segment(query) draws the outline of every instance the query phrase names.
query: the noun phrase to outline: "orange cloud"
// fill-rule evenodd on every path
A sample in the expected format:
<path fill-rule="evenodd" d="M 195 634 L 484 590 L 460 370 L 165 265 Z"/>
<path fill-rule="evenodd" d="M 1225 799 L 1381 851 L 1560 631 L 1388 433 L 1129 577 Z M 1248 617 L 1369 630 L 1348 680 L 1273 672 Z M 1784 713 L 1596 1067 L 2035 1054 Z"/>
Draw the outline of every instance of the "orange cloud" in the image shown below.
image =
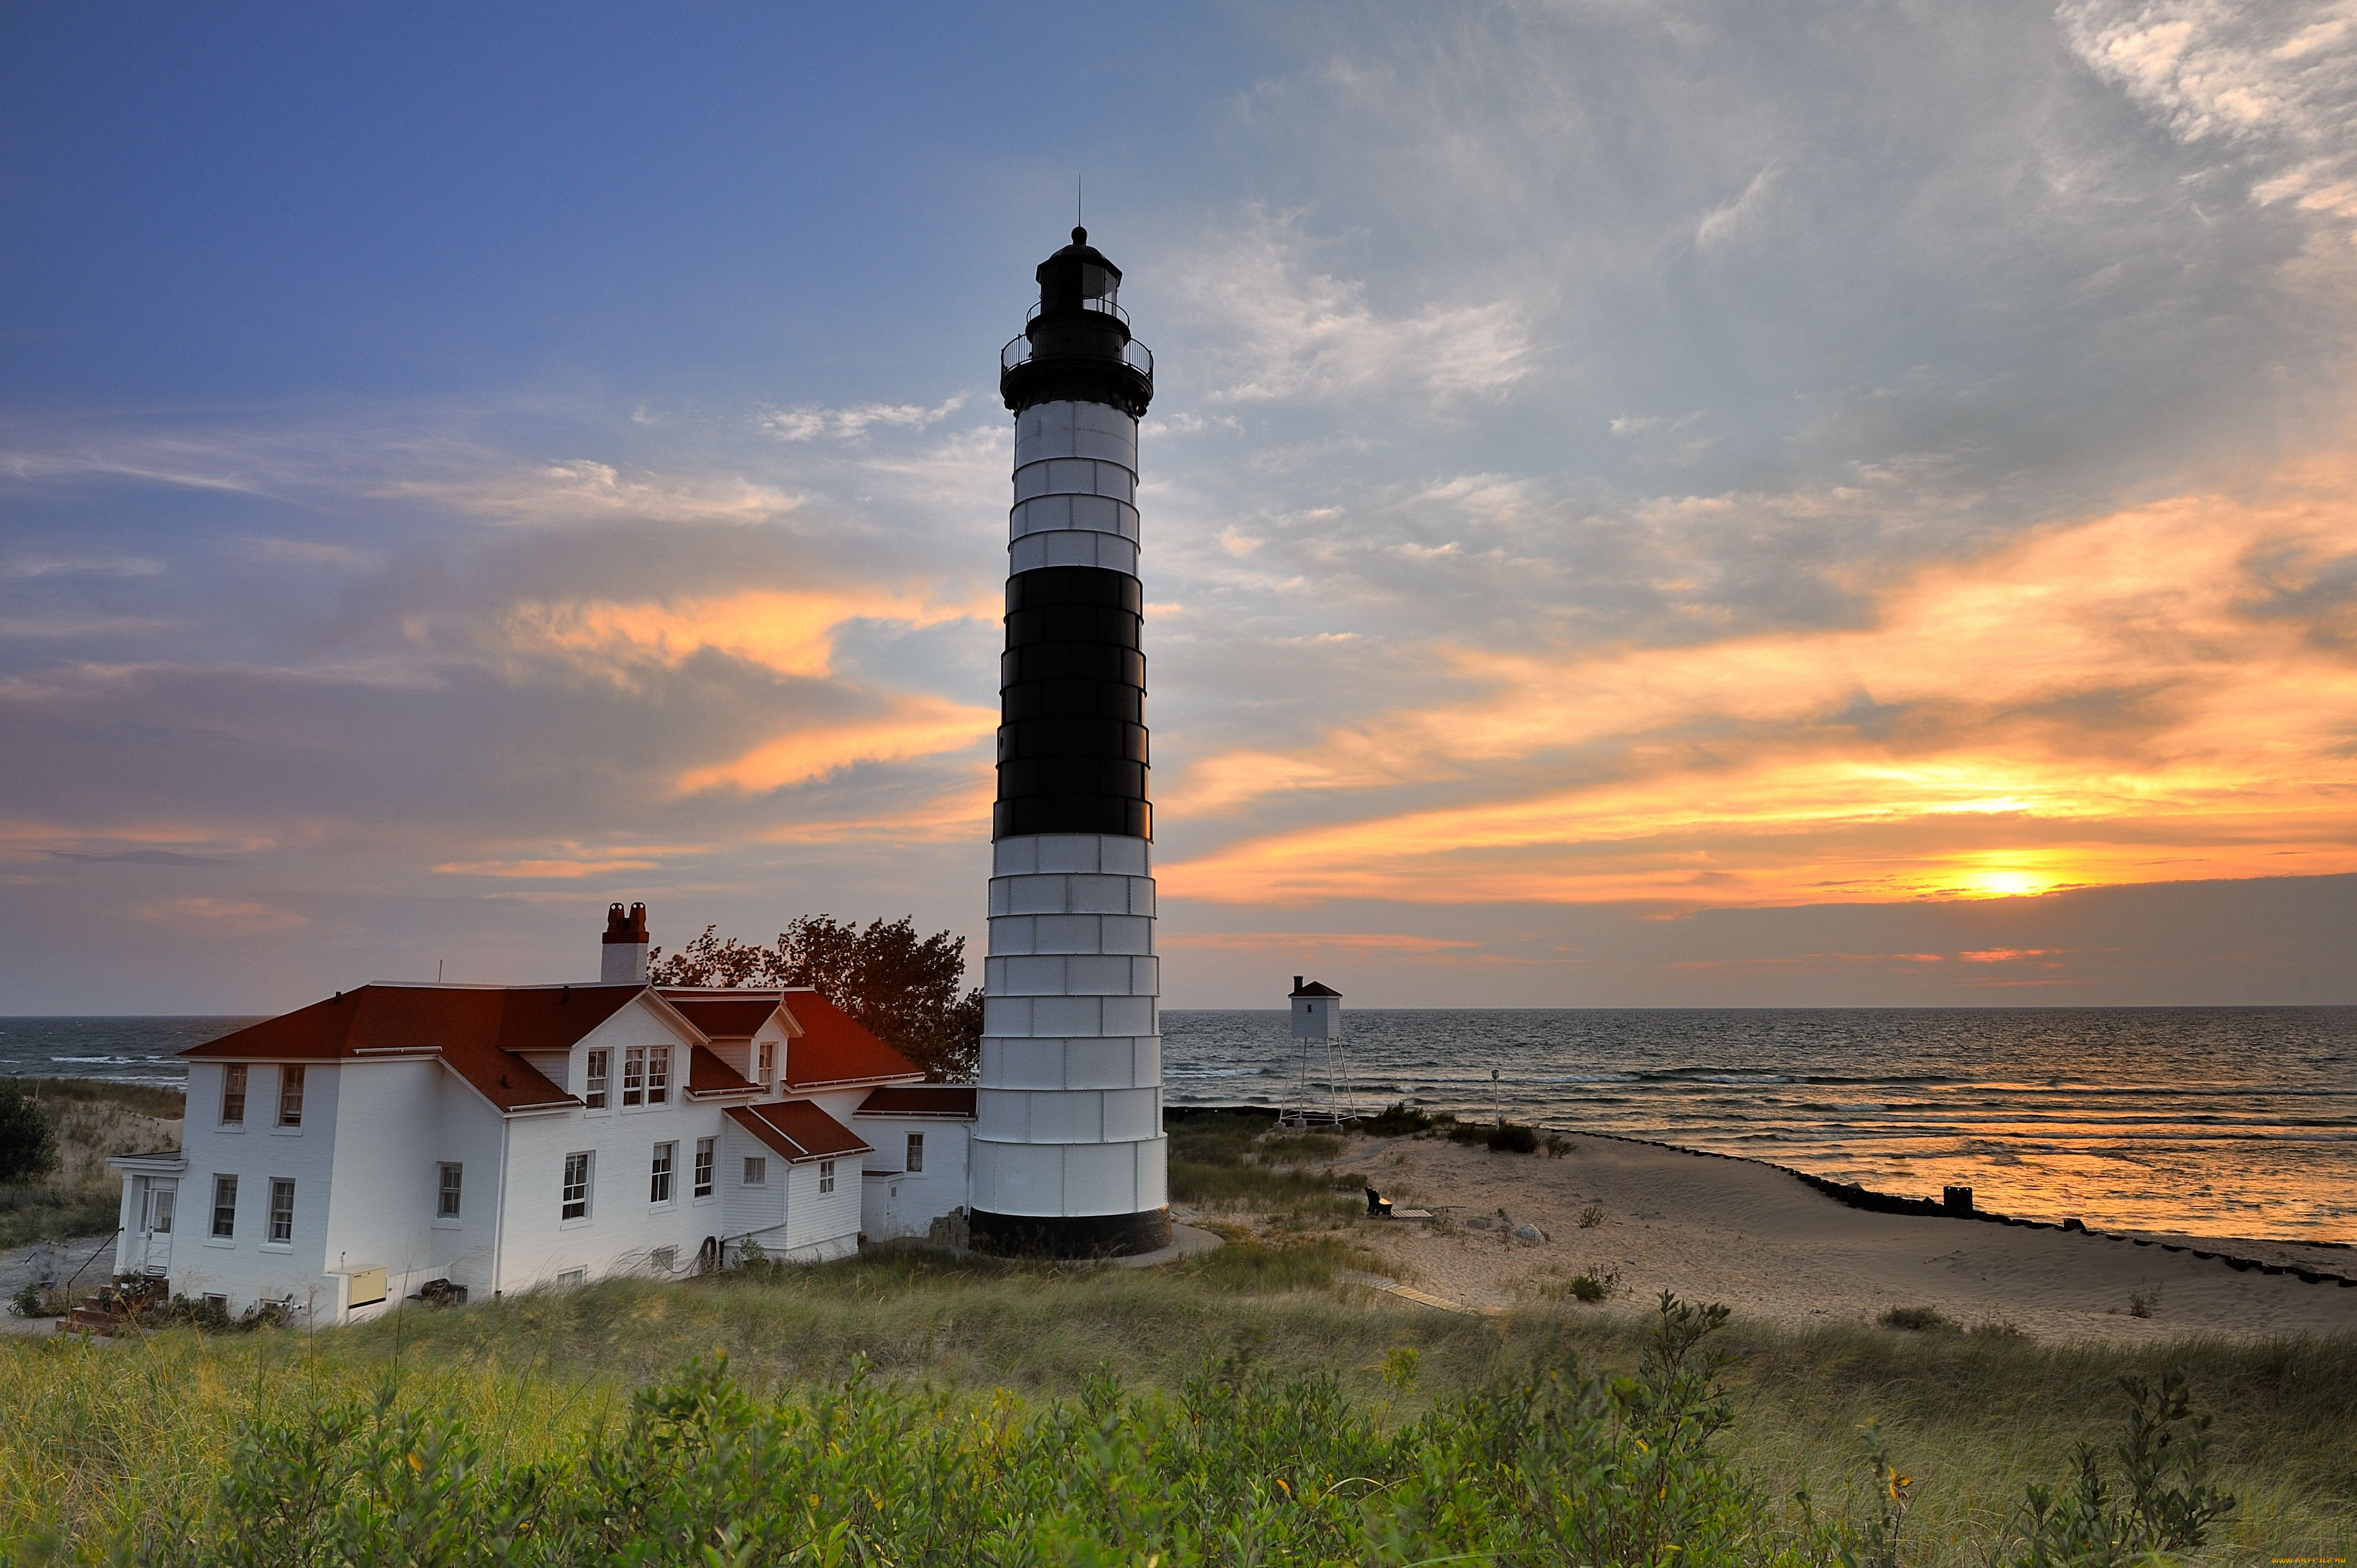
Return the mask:
<path fill-rule="evenodd" d="M 1256 797 L 1413 784 L 1448 803 L 1372 815 L 1239 841 L 1162 871 L 1173 895 L 1240 902 L 1373 897 L 1426 901 L 1666 899 L 1691 905 L 2019 896 L 2084 884 L 2357 871 L 2357 671 L 2328 607 L 2303 607 L 2298 564 L 2334 560 L 2357 534 L 2347 499 L 2352 464 L 2316 464 L 2257 501 L 2191 496 L 2040 532 L 1985 559 L 1931 566 L 1882 596 L 1875 624 L 1861 629 L 1781 632 L 1689 647 L 1444 653 L 1482 695 L 1455 705 L 1394 712 L 1330 732 L 1307 760 L 1232 751 L 1198 763 L 1163 807 L 1167 816 L 1234 811 Z M 1604 775 L 1504 796 L 1492 780 L 1575 774 Z"/>
<path fill-rule="evenodd" d="M 877 588 L 854 591 L 786 591 L 761 590 L 672 602 L 525 602 L 510 612 L 501 628 L 506 640 L 516 650 L 556 655 L 625 684 L 639 665 L 675 668 L 696 653 L 711 650 L 743 660 L 784 675 L 816 678 L 832 674 L 834 639 L 841 628 L 856 620 L 878 620 L 921 628 L 968 618 L 996 621 L 999 611 L 996 597 L 945 605 L 916 594 Z"/>
<path fill-rule="evenodd" d="M 440 864 L 431 868 L 437 874 L 524 879 L 577 879 L 620 871 L 652 869 L 666 856 L 704 852 L 707 846 L 644 846 L 592 851 L 568 844 L 563 855 L 514 859 L 491 859 Z"/>
<path fill-rule="evenodd" d="M 1165 931 L 1157 934 L 1156 942 L 1158 949 L 1199 949 L 1264 952 L 1278 949 L 1422 954 L 1475 948 L 1482 944 L 1471 940 L 1440 938 L 1404 933 L 1211 932 L 1195 933 Z"/>
<path fill-rule="evenodd" d="M 197 897 L 165 900 L 141 907 L 136 913 L 144 918 L 174 926 L 184 934 L 196 937 L 230 938 L 285 933 L 304 928 L 310 923 L 305 915 L 249 899 Z"/>
<path fill-rule="evenodd" d="M 923 695 L 877 700 L 881 712 L 852 722 L 800 728 L 763 743 L 726 763 L 693 769 L 677 779 L 676 791 L 686 795 L 723 787 L 761 793 L 813 779 L 858 762 L 902 760 L 963 749 L 994 734 L 999 718 L 995 711 Z"/>

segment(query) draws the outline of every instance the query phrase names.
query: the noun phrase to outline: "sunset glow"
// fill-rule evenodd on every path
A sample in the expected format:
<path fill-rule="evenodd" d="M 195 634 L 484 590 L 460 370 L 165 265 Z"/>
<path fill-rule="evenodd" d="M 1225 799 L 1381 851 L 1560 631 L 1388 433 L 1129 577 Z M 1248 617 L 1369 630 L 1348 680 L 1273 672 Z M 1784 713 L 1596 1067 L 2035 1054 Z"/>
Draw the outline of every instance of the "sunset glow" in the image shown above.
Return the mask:
<path fill-rule="evenodd" d="M 583 13 L 554 32 L 486 12 L 473 49 L 410 11 L 341 15 L 313 32 L 187 10 L 124 30 L 68 7 L 27 14 L 0 112 L 18 151 L 0 404 L 0 974 L 20 1009 L 242 1010 L 496 953 L 512 973 L 569 973 L 582 918 L 643 898 L 659 930 L 778 931 L 796 913 L 896 918 L 985 940 L 1016 448 L 999 361 L 1073 220 L 1074 175 L 1154 381 L 1136 444 L 1148 775 L 1167 1005 L 1254 1004 L 1309 962 L 1358 998 L 1414 1006 L 2348 1001 L 2357 884 L 2357 79 L 2339 10 L 2136 0 L 1836 9 L 1797 21 L 1727 0 L 1657 5 L 1132 9 L 1040 29 L 936 7 L 919 27 L 836 12 Z M 1008 83 L 1048 70 L 1062 87 L 1009 115 Z M 332 36 L 370 68 L 323 74 L 314 45 Z M 224 930 L 267 959 L 224 965 Z"/>

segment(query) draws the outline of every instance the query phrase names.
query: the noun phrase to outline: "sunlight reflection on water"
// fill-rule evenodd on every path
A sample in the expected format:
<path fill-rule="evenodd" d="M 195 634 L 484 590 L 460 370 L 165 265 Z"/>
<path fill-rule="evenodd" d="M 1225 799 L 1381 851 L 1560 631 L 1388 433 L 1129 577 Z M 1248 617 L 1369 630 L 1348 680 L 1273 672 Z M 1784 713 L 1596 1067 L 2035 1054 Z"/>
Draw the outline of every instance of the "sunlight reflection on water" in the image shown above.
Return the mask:
<path fill-rule="evenodd" d="M 2034 1218 L 2080 1217 L 2092 1225 L 2305 1240 L 2357 1240 L 2357 1008 L 2212 1008 L 1674 1011 L 1355 1011 L 1345 1015 L 1348 1053 L 1360 1102 L 1369 1109 L 1408 1097 L 1436 1108 L 1490 1115 L 1493 1066 L 1506 1114 L 1544 1125 L 1632 1136 L 1764 1159 L 1884 1190 L 1935 1197 L 1943 1184 L 1971 1185 L 1981 1206 Z M 1172 1103 L 1275 1103 L 1283 1098 L 1292 1050 L 1284 1012 L 1164 1012 L 1167 1099 Z"/>

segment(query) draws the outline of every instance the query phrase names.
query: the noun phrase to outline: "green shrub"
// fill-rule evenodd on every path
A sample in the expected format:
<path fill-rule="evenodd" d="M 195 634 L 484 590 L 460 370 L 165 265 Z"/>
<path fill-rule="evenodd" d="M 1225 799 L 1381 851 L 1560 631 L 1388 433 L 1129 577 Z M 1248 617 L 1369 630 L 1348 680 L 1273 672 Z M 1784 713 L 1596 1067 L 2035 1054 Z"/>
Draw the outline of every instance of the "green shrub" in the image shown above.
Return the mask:
<path fill-rule="evenodd" d="M 1956 1331 L 1961 1326 L 1934 1309 L 1927 1306 L 1894 1306 L 1882 1313 L 1876 1321 L 1883 1327 L 1916 1332 Z"/>
<path fill-rule="evenodd" d="M 1375 1116 L 1361 1119 L 1356 1130 L 1374 1136 L 1394 1137 L 1427 1132 L 1434 1126 L 1434 1118 L 1417 1110 L 1409 1101 L 1395 1101 Z"/>
<path fill-rule="evenodd" d="M 1568 1287 L 1571 1294 L 1583 1303 L 1594 1304 L 1606 1300 L 1618 1283 L 1618 1272 L 1600 1275 L 1591 1273 L 1584 1273 L 1573 1278 Z"/>
<path fill-rule="evenodd" d="M 1506 1122 L 1501 1122 L 1490 1132 L 1486 1140 L 1487 1147 L 1492 1151 L 1523 1154 L 1534 1154 L 1538 1148 L 1538 1134 L 1534 1129 L 1526 1125 Z"/>
<path fill-rule="evenodd" d="M 58 1144 L 55 1127 L 40 1102 L 11 1085 L 0 1089 L 0 1184 L 27 1183 L 50 1174 L 58 1166 Z"/>

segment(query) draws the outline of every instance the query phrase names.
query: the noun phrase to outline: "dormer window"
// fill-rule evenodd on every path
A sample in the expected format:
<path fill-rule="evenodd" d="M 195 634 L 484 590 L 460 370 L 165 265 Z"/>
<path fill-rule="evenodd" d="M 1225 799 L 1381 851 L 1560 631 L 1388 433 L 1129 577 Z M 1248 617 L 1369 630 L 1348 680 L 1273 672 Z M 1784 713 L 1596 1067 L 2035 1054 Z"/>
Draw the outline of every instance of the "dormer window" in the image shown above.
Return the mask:
<path fill-rule="evenodd" d="M 671 1047 L 667 1046 L 655 1046 L 648 1051 L 647 1103 L 651 1105 L 667 1103 L 670 1075 Z"/>
<path fill-rule="evenodd" d="M 629 1047 L 625 1052 L 621 1104 L 626 1107 L 641 1105 L 645 1101 L 647 1061 L 646 1047 Z"/>
<path fill-rule="evenodd" d="M 770 1084 L 774 1078 L 776 1066 L 776 1041 L 764 1038 L 758 1045 L 758 1068 L 757 1079 L 765 1087 Z"/>
<path fill-rule="evenodd" d="M 589 1109 L 603 1109 L 608 1106 L 611 1051 L 608 1048 L 595 1048 L 587 1052 L 585 1092 L 585 1106 Z"/>

